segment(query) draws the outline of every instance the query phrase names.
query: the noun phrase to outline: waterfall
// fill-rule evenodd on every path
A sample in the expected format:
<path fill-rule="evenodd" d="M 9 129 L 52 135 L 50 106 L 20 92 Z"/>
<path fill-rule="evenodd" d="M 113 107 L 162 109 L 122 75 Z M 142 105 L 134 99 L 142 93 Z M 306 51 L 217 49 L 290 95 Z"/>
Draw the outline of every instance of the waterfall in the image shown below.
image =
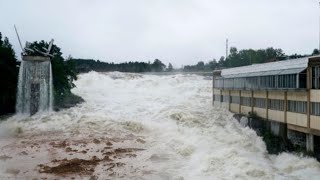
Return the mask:
<path fill-rule="evenodd" d="M 18 89 L 17 93 L 16 112 L 20 114 L 25 114 L 32 115 L 39 111 L 41 112 L 46 111 L 51 111 L 53 102 L 53 93 L 52 76 L 51 61 L 26 61 L 22 60 L 19 71 Z"/>

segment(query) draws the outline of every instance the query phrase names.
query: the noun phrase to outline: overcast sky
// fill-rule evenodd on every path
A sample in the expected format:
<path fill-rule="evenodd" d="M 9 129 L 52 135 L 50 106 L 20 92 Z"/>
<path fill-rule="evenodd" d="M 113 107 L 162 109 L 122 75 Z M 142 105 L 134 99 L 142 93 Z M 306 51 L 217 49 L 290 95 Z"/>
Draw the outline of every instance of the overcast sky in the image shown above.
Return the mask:
<path fill-rule="evenodd" d="M 152 61 L 157 58 L 166 63 L 170 62 L 177 67 L 188 64 L 193 64 L 201 60 L 208 61 L 214 58 L 218 59 L 225 54 L 225 39 L 229 38 L 229 46 L 234 46 L 239 49 L 250 48 L 256 49 L 269 47 L 282 48 L 286 54 L 298 53 L 302 54 L 311 53 L 313 49 L 319 47 L 319 21 L 320 9 L 318 0 L 168 0 L 41 0 L 0 0 L 0 31 L 3 35 L 8 37 L 18 55 L 21 51 L 12 25 L 17 25 L 22 41 L 49 40 L 54 37 L 56 45 L 62 48 L 64 56 L 72 55 L 73 57 L 98 59 L 102 61 L 114 62 L 133 61 Z"/>

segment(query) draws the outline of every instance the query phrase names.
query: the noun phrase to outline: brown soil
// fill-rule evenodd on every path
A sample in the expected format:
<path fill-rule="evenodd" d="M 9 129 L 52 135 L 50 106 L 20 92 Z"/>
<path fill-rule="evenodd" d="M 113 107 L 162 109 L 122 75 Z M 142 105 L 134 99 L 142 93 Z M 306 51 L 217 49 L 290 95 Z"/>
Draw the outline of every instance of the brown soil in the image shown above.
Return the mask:
<path fill-rule="evenodd" d="M 93 156 L 90 160 L 80 159 L 76 158 L 68 160 L 69 159 L 56 160 L 56 159 L 51 161 L 51 163 L 57 164 L 59 164 L 55 166 L 51 166 L 42 164 L 38 165 L 40 167 L 39 172 L 42 173 L 47 173 L 59 175 L 70 174 L 74 173 L 81 174 L 91 175 L 94 171 L 95 167 L 102 161 L 106 162 L 110 162 L 106 165 L 108 165 L 107 171 L 109 171 L 113 170 L 113 168 L 117 167 L 121 167 L 125 165 L 124 163 L 118 162 L 113 162 L 111 161 L 115 161 L 109 157 L 113 155 L 113 158 L 119 158 L 121 159 L 122 154 L 125 156 L 130 157 L 134 157 L 138 156 L 135 154 L 131 154 L 131 152 L 140 151 L 144 150 L 145 149 L 133 148 L 118 148 L 111 151 L 103 153 L 105 156 L 104 158 L 100 159 L 95 156 Z M 67 148 L 66 147 L 67 151 L 72 151 L 72 149 Z"/>
<path fill-rule="evenodd" d="M 109 140 L 106 144 L 106 145 L 111 146 L 113 145 Z"/>
<path fill-rule="evenodd" d="M 92 159 L 88 160 L 80 159 L 76 158 L 68 160 L 67 159 L 59 160 L 54 160 L 51 162 L 59 162 L 60 164 L 56 166 L 51 167 L 46 165 L 41 164 L 39 165 L 40 169 L 39 172 L 42 173 L 51 173 L 59 175 L 72 173 L 89 174 L 93 173 L 94 172 L 94 168 L 101 160 L 94 156 Z"/>
<path fill-rule="evenodd" d="M 51 145 L 56 148 L 63 148 L 69 145 L 66 143 L 68 142 L 64 141 L 60 143 L 51 142 L 50 145 Z"/>
<path fill-rule="evenodd" d="M 141 151 L 145 149 L 133 148 L 118 148 L 113 151 L 117 154 L 122 153 L 126 153 L 130 152 Z"/>
<path fill-rule="evenodd" d="M 93 143 L 98 144 L 100 144 L 100 141 L 97 139 L 93 139 Z"/>
<path fill-rule="evenodd" d="M 138 138 L 136 141 L 140 143 L 145 144 L 147 142 L 145 140 Z"/>

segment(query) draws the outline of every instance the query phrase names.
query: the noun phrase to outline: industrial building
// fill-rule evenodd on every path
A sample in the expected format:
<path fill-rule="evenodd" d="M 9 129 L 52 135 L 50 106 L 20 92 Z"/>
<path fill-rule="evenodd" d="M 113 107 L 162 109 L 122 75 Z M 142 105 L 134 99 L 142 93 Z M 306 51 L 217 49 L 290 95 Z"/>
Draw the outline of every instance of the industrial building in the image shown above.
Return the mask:
<path fill-rule="evenodd" d="M 280 125 L 284 125 L 286 129 L 295 132 L 305 133 L 306 148 L 313 152 L 314 144 L 314 135 L 320 136 L 320 56 L 314 56 L 296 59 L 292 59 L 260 64 L 255 64 L 247 66 L 225 69 L 213 72 L 213 104 L 224 107 L 234 113 L 248 115 L 252 113 L 262 118 Z"/>

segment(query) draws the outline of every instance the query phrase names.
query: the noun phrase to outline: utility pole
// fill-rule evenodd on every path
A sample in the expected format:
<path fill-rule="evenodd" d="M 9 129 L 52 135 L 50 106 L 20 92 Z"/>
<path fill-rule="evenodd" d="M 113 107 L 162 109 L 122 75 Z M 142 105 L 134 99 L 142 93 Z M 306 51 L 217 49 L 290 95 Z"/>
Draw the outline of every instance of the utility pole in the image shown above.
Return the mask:
<path fill-rule="evenodd" d="M 225 60 L 228 56 L 228 37 L 226 40 L 226 55 Z M 319 43 L 319 48 L 320 46 L 320 41 Z M 319 42 L 320 40 L 320 36 L 319 37 Z M 318 34 L 320 35 L 320 33 Z M 319 3 L 320 3 L 320 2 L 319 1 Z M 320 27 L 320 26 L 319 25 L 319 27 Z"/>
<path fill-rule="evenodd" d="M 320 13 L 319 15 L 319 48 L 318 49 L 320 53 Z M 320 7 L 320 1 L 319 3 L 319 9 Z"/>

